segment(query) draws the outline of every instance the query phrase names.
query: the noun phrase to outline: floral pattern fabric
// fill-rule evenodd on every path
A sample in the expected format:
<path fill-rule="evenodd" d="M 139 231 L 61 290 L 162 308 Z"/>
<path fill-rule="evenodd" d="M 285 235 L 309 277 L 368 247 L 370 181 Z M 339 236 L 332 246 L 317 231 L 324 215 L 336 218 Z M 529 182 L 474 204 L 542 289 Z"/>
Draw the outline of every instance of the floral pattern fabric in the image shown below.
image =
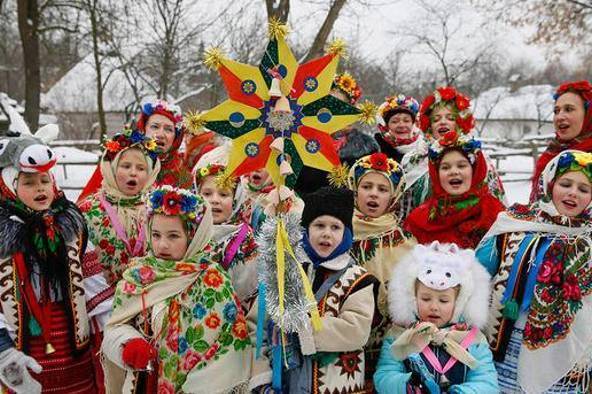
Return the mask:
<path fill-rule="evenodd" d="M 117 236 L 110 219 L 99 199 L 97 194 L 88 197 L 80 203 L 79 207 L 88 226 L 89 234 L 89 240 L 94 246 L 95 250 L 87 253 L 96 253 L 98 261 L 105 273 L 107 280 L 110 284 L 114 284 L 120 280 L 132 257 L 126 247 L 125 243 Z M 133 234 L 127 234 L 131 248 L 135 248 L 139 233 L 143 226 L 144 222 L 144 206 L 139 197 L 119 204 L 119 210 L 131 210 L 136 211 L 136 218 L 132 224 Z M 145 254 L 145 247 L 141 250 L 141 254 Z"/>
<path fill-rule="evenodd" d="M 114 304 L 115 308 L 121 307 L 125 299 L 142 296 L 160 281 L 186 275 L 196 275 L 195 280 L 187 287 L 165 301 L 167 311 L 164 317 L 161 330 L 154 335 L 155 344 L 158 350 L 159 393 L 172 393 L 181 391 L 189 372 L 195 369 L 203 369 L 229 352 L 245 350 L 250 344 L 247 329 L 246 321 L 228 275 L 219 265 L 211 261 L 211 254 L 205 252 L 198 260 L 178 261 L 168 261 L 149 256 L 134 261 L 134 266 L 126 271 L 116 293 Z"/>
<path fill-rule="evenodd" d="M 164 185 L 168 185 L 185 189 L 191 189 L 193 182 L 191 174 L 191 169 L 187 168 L 182 156 L 177 150 L 168 154 L 166 158 L 160 156 L 161 164 L 161 169 L 158 175 L 155 184 L 155 188 Z"/>

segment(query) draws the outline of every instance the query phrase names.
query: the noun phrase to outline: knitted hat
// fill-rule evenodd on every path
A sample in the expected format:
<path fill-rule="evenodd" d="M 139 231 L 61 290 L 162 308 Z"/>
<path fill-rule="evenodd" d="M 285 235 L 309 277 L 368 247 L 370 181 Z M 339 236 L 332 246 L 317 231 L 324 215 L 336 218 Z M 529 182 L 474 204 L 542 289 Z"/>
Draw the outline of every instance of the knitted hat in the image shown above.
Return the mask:
<path fill-rule="evenodd" d="M 360 98 L 362 93 L 361 89 L 356 81 L 351 74 L 345 72 L 335 76 L 332 86 L 333 89 L 337 89 L 342 92 L 348 97 L 349 101 L 352 105 L 356 104 Z"/>
<path fill-rule="evenodd" d="M 417 321 L 418 315 L 416 296 L 416 281 L 420 281 L 423 285 L 436 290 L 443 290 L 460 285 L 460 289 L 456 300 L 452 320 L 453 324 L 463 321 L 483 329 L 487 321 L 490 289 L 490 277 L 486 270 L 478 261 L 473 250 L 469 249 L 460 249 L 456 244 L 443 244 L 436 241 L 429 245 L 418 244 L 394 269 L 389 285 L 389 308 L 395 324 L 407 326 Z"/>
<path fill-rule="evenodd" d="M 305 204 L 301 220 L 302 225 L 307 229 L 311 222 L 320 216 L 327 215 L 332 216 L 338 219 L 348 228 L 353 231 L 352 220 L 354 209 L 354 194 L 351 190 L 343 188 L 337 188 L 330 186 L 320 188 L 316 192 L 304 195 L 303 199 Z"/>
<path fill-rule="evenodd" d="M 428 135 L 432 135 L 431 124 L 431 115 L 434 109 L 442 105 L 448 106 L 452 112 L 456 115 L 456 120 L 457 130 L 464 134 L 468 134 L 474 128 L 475 124 L 474 118 L 470 108 L 470 99 L 466 96 L 460 93 L 453 87 L 441 87 L 436 89 L 433 93 L 425 98 L 422 103 L 419 112 L 419 125 L 422 131 Z"/>
<path fill-rule="evenodd" d="M 378 111 L 385 124 L 387 125 L 391 117 L 398 113 L 406 113 L 410 115 L 414 121 L 416 117 L 419 110 L 419 103 L 413 97 L 400 94 L 397 95 L 386 97 L 385 101 L 379 106 Z"/>

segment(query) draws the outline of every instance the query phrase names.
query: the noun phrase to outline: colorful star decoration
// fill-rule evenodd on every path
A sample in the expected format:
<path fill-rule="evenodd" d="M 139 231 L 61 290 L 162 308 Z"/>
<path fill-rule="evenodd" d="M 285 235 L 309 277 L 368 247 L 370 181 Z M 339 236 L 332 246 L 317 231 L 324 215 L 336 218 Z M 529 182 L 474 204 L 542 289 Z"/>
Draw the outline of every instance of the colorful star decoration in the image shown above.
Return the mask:
<path fill-rule="evenodd" d="M 334 146 L 332 134 L 363 118 L 363 111 L 330 95 L 331 88 L 340 56 L 343 52 L 343 45 L 333 46 L 325 56 L 300 65 L 284 40 L 288 30 L 282 25 L 272 22 L 269 29 L 270 39 L 262 59 L 258 67 L 237 62 L 226 58 L 218 48 L 207 51 L 205 64 L 218 70 L 230 98 L 201 116 L 206 128 L 233 139 L 227 170 L 229 176 L 236 177 L 261 168 L 266 168 L 276 185 L 292 187 L 303 165 L 334 172 L 340 165 L 339 156 Z"/>

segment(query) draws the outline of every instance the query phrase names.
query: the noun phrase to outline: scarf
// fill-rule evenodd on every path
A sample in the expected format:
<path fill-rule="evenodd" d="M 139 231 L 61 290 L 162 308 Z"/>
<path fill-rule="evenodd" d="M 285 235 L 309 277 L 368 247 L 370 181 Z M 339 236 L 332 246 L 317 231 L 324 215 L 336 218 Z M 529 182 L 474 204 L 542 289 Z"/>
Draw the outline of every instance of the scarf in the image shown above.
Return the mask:
<path fill-rule="evenodd" d="M 33 261 L 37 263 L 42 274 L 48 281 L 50 285 L 56 288 L 62 286 L 68 277 L 67 255 L 66 244 L 82 234 L 82 241 L 81 254 L 85 252 L 87 237 L 87 229 L 82 216 L 77 207 L 64 196 L 63 192 L 59 191 L 49 209 L 42 211 L 36 211 L 29 208 L 19 200 L 4 199 L 0 200 L 0 233 L 3 237 L 3 245 L 0 249 L 0 254 L 4 257 L 11 255 L 19 251 L 25 252 L 25 261 L 32 270 Z"/>
<path fill-rule="evenodd" d="M 406 360 L 411 354 L 418 353 L 424 353 L 427 359 L 436 365 L 431 365 L 440 373 L 445 373 L 444 369 L 448 370 L 453 365 L 456 360 L 473 369 L 477 366 L 477 360 L 468 352 L 467 348 L 471 345 L 485 340 L 484 336 L 480 333 L 476 327 L 470 330 L 465 324 L 453 325 L 446 328 L 439 328 L 431 322 L 419 322 L 410 328 L 405 330 L 403 328 L 395 326 L 394 328 L 397 338 L 393 343 L 390 350 L 397 360 Z M 442 368 L 436 357 L 429 357 L 433 353 L 429 347 L 430 344 L 442 347 L 451 357 L 450 361 Z"/>
<path fill-rule="evenodd" d="M 122 151 L 112 161 L 102 160 L 100 164 L 101 173 L 103 177 L 101 189 L 97 193 L 78 203 L 89 228 L 89 239 L 97 251 L 97 257 L 101 266 L 105 272 L 109 283 L 115 283 L 120 279 L 131 258 L 144 255 L 146 251 L 145 237 L 146 209 L 142 197 L 152 186 L 160 170 L 159 162 L 152 168 L 147 181 L 141 192 L 134 196 L 128 196 L 122 193 L 117 186 L 115 173 Z"/>
<path fill-rule="evenodd" d="M 310 243 L 309 235 L 307 230 L 303 230 L 303 239 L 302 237 L 303 248 L 313 264 L 314 268 L 317 269 L 321 264 L 347 252 L 347 251 L 351 249 L 353 242 L 353 237 L 352 232 L 349 228 L 345 228 L 342 240 L 336 248 L 329 256 L 325 257 L 320 256 L 314 249 Z"/>
<path fill-rule="evenodd" d="M 573 139 L 568 141 L 561 140 L 556 136 L 550 141 L 545 151 L 539 158 L 536 163 L 532 181 L 532 186 L 530 198 L 530 202 L 534 202 L 539 197 L 546 193 L 541 188 L 541 182 L 540 177 L 548 163 L 561 152 L 569 149 L 574 150 L 578 150 L 586 152 L 592 152 L 592 101 L 589 102 L 580 134 Z"/>
<path fill-rule="evenodd" d="M 424 203 L 410 213 L 405 222 L 405 229 L 414 235 L 421 244 L 429 243 L 435 241 L 456 243 L 460 248 L 475 248 L 483 236 L 495 221 L 498 213 L 504 210 L 503 204 L 495 197 L 491 193 L 488 186 L 485 182 L 488 173 L 487 164 L 482 152 L 477 152 L 474 166 L 470 190 L 459 196 L 451 196 L 441 187 L 437 165 L 431 162 L 429 164 L 429 172 L 433 191 L 432 196 Z"/>

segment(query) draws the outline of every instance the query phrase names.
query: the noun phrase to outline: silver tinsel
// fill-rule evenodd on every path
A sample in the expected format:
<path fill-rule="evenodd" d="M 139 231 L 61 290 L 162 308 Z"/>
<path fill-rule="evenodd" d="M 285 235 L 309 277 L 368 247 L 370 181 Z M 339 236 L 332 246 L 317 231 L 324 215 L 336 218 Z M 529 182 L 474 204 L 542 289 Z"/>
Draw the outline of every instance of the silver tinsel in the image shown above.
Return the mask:
<path fill-rule="evenodd" d="M 268 217 L 262 226 L 256 240 L 258 247 L 258 254 L 257 261 L 259 273 L 259 280 L 266 286 L 266 311 L 272 320 L 286 332 L 300 332 L 304 330 L 310 330 L 310 322 L 309 311 L 312 306 L 316 307 L 316 303 L 312 303 L 305 296 L 302 278 L 298 268 L 301 263 L 309 260 L 300 243 L 302 232 L 299 215 L 288 213 L 281 218 L 273 217 Z M 296 261 L 286 252 L 285 257 L 284 306 L 284 314 L 280 315 L 279 302 L 279 293 L 277 275 L 276 250 L 276 233 L 278 220 L 284 220 L 285 227 L 290 243 L 298 261 Z"/>

